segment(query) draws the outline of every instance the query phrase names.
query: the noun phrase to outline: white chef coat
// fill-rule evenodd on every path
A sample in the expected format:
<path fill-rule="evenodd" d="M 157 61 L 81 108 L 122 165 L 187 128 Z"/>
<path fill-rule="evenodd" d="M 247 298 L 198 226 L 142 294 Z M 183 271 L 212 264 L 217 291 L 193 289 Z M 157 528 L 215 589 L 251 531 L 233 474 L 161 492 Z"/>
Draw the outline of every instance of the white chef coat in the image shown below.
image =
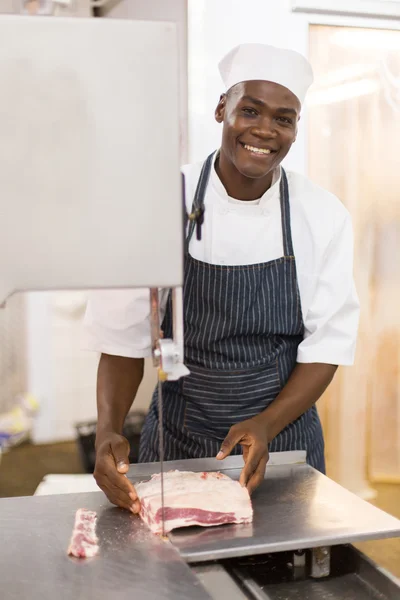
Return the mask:
<path fill-rule="evenodd" d="M 353 232 L 350 214 L 338 199 L 303 176 L 292 172 L 287 172 L 290 197 L 291 227 L 304 327 L 304 338 L 298 348 L 297 361 L 301 363 L 324 363 L 340 365 L 352 365 L 354 358 L 359 318 L 359 303 L 353 279 Z M 283 247 L 279 189 L 281 173 L 280 168 L 275 171 L 272 186 L 260 199 L 253 202 L 236 200 L 229 197 L 221 181 L 213 167 L 205 197 L 205 213 L 201 241 L 192 236 L 188 252 L 196 259 L 210 264 L 227 265 L 242 265 L 263 263 L 283 256 Z M 106 354 L 137 358 L 151 356 L 150 315 L 149 293 L 147 289 L 130 290 L 103 290 L 90 293 L 85 319 L 86 348 Z M 184 166 L 187 210 L 190 211 L 202 163 Z M 160 296 L 162 319 L 165 312 L 168 290 L 162 290 Z"/>

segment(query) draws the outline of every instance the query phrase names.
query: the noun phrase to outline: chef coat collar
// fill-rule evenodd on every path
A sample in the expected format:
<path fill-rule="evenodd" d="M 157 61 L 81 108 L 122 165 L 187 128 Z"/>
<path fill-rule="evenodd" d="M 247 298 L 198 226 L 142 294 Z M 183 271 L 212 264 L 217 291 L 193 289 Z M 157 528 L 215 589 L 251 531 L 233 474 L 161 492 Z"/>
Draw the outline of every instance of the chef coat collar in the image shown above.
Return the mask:
<path fill-rule="evenodd" d="M 219 155 L 219 151 L 216 151 L 213 160 L 213 166 L 210 177 L 210 182 L 216 190 L 221 201 L 227 204 L 234 200 L 232 204 L 237 206 L 239 202 L 242 206 L 246 207 L 246 201 L 239 201 L 236 199 L 229 196 L 215 169 L 215 162 Z M 279 166 L 274 170 L 271 187 L 262 195 L 257 206 L 262 208 L 266 206 L 267 203 L 278 195 L 279 191 L 281 176 L 281 167 Z M 250 203 L 248 207 L 253 206 L 254 208 L 254 203 Z"/>

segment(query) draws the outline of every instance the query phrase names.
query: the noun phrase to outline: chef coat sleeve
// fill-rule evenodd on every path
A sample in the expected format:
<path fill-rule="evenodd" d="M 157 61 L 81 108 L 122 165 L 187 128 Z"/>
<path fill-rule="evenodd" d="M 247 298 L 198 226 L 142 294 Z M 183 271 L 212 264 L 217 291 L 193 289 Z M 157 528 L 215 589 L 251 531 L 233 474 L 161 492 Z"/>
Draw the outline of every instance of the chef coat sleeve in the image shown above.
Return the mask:
<path fill-rule="evenodd" d="M 354 360 L 359 319 L 359 302 L 353 278 L 353 230 L 350 214 L 346 211 L 322 258 L 320 268 L 315 280 L 315 288 L 304 321 L 305 329 L 304 338 L 298 349 L 297 362 L 302 363 L 323 363 L 337 365 L 352 365 Z"/>
<path fill-rule="evenodd" d="M 143 288 L 132 290 L 105 290 L 93 291 L 89 295 L 84 322 L 84 348 L 101 353 L 132 358 L 144 358 L 151 355 L 150 297 L 148 288 Z M 160 290 L 160 323 L 164 316 L 168 294 L 168 290 Z"/>

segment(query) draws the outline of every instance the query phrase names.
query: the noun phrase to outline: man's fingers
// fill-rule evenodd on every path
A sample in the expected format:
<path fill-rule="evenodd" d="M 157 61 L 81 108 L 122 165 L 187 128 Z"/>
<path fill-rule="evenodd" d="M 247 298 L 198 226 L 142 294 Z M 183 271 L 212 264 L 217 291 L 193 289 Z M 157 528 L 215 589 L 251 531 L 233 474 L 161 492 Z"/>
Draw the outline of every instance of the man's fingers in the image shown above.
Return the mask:
<path fill-rule="evenodd" d="M 216 458 L 220 460 L 226 458 L 232 451 L 242 438 L 241 432 L 237 432 L 231 430 L 226 437 L 222 444 L 219 452 Z"/>
<path fill-rule="evenodd" d="M 98 487 L 100 487 L 111 503 L 119 506 L 126 507 L 130 506 L 129 497 L 123 498 L 119 498 L 115 488 L 110 482 L 107 477 L 102 477 L 97 480 Z"/>
<path fill-rule="evenodd" d="M 104 458 L 103 469 L 102 468 L 103 473 L 107 478 L 113 486 L 119 489 L 123 492 L 133 501 L 137 499 L 137 494 L 135 489 L 133 485 L 125 475 L 121 474 L 116 470 L 114 460 L 111 455 Z"/>
<path fill-rule="evenodd" d="M 251 446 L 249 450 L 245 465 L 241 473 L 239 480 L 242 486 L 247 486 L 250 479 L 257 469 L 261 460 L 262 460 L 265 454 L 265 448 L 261 447 Z"/>
<path fill-rule="evenodd" d="M 247 487 L 249 494 L 251 495 L 257 487 L 261 484 L 264 479 L 267 464 L 268 460 L 268 455 L 262 457 L 256 470 L 249 480 Z"/>
<path fill-rule="evenodd" d="M 138 499 L 133 501 L 128 494 L 127 494 L 119 488 L 113 485 L 109 479 L 106 476 L 100 483 L 102 489 L 106 495 L 110 502 L 118 506 L 129 510 L 134 513 L 138 513 L 140 510 L 140 503 Z"/>
<path fill-rule="evenodd" d="M 257 468 L 259 463 L 262 456 L 262 454 L 259 450 L 258 452 L 252 447 L 249 452 L 248 456 L 243 469 L 240 476 L 240 480 L 241 485 L 246 486 L 251 476 L 253 475 Z"/>
<path fill-rule="evenodd" d="M 138 497 L 135 489 L 133 485 L 125 476 L 118 473 L 108 473 L 108 477 L 112 485 L 123 492 L 129 497 L 131 501 L 135 501 Z"/>
<path fill-rule="evenodd" d="M 140 509 L 140 502 L 137 497 L 133 502 L 130 496 L 123 492 L 118 488 L 110 484 L 108 489 L 112 495 L 113 499 L 113 503 L 117 505 L 127 509 L 134 513 L 139 513 Z"/>
<path fill-rule="evenodd" d="M 247 485 L 247 489 L 250 496 L 252 495 L 255 489 L 257 489 L 263 480 L 263 476 L 254 474 L 250 479 Z"/>
<path fill-rule="evenodd" d="M 107 463 L 107 468 L 104 469 L 106 475 L 110 480 L 113 485 L 122 489 L 128 493 L 135 493 L 134 486 L 124 474 L 120 473 L 116 470 L 114 461 L 111 455 L 103 460 Z"/>
<path fill-rule="evenodd" d="M 126 474 L 129 470 L 129 465 L 123 461 L 121 461 L 117 463 L 117 469 L 120 474 Z"/>
<path fill-rule="evenodd" d="M 130 506 L 132 506 L 133 502 L 130 498 L 129 495 L 118 487 L 112 484 L 110 480 L 109 479 L 107 487 L 110 492 L 117 501 L 118 505 L 123 504 Z"/>
<path fill-rule="evenodd" d="M 111 451 L 114 458 L 117 469 L 120 473 L 126 473 L 129 469 L 129 455 L 130 449 L 129 442 L 124 438 L 120 437 L 119 439 L 111 444 Z"/>
<path fill-rule="evenodd" d="M 110 502 L 111 503 L 130 512 L 134 512 L 132 506 L 132 505 L 127 504 L 113 494 L 113 493 L 106 489 L 103 490 L 103 491 Z"/>

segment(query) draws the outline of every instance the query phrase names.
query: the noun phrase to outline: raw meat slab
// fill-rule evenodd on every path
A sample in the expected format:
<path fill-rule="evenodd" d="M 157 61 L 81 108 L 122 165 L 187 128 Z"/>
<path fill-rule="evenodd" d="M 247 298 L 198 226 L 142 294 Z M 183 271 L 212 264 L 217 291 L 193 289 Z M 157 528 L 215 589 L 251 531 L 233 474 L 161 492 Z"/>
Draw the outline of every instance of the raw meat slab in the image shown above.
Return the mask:
<path fill-rule="evenodd" d="M 77 510 L 75 517 L 75 521 L 72 536 L 68 550 L 68 554 L 79 558 L 87 558 L 95 556 L 98 552 L 99 548 L 98 543 L 98 539 L 96 535 L 96 526 L 97 516 L 96 512 L 81 508 Z"/>
<path fill-rule="evenodd" d="M 175 470 L 164 474 L 164 509 L 165 531 L 167 533 L 174 529 L 196 525 L 205 527 L 233 523 L 252 523 L 253 513 L 249 492 L 238 482 L 219 472 L 201 472 L 179 471 Z M 154 474 L 149 481 L 141 482 L 135 485 L 141 504 L 140 516 L 154 534 L 162 534 L 161 478 L 161 474 Z"/>

